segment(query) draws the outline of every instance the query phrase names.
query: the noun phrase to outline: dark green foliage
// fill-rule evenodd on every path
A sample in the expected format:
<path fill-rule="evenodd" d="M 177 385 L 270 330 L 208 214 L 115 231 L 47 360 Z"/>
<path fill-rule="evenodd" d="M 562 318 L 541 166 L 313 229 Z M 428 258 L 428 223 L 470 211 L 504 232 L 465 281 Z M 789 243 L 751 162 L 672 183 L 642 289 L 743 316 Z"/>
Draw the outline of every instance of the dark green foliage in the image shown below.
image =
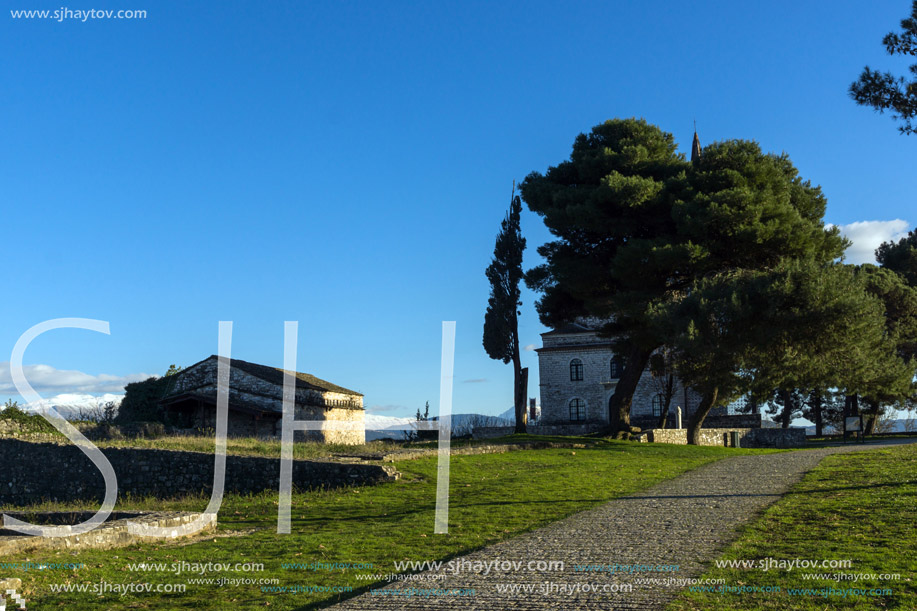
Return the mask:
<path fill-rule="evenodd" d="M 900 357 L 905 360 L 917 358 L 917 289 L 909 285 L 902 276 L 889 268 L 881 268 L 871 265 L 863 265 L 858 271 L 866 286 L 867 291 L 881 300 L 885 309 L 886 331 L 889 340 L 893 342 Z"/>
<path fill-rule="evenodd" d="M 668 330 L 676 355 L 679 377 L 703 396 L 702 406 L 689 423 L 689 435 L 696 433 L 705 414 L 713 407 L 725 404 L 747 391 L 762 397 L 774 389 L 785 389 L 777 406 L 789 405 L 789 411 L 781 411 L 784 426 L 802 410 L 801 399 L 786 398 L 795 389 L 834 387 L 846 389 L 848 393 L 866 392 L 883 384 L 900 383 L 904 369 L 886 335 L 884 311 L 880 300 L 869 294 L 851 266 L 836 264 L 824 265 L 802 260 L 786 260 L 771 271 L 747 270 L 700 279 L 683 299 L 659 311 L 660 328 Z"/>
<path fill-rule="evenodd" d="M 671 213 L 672 197 L 667 185 L 687 171 L 688 164 L 677 151 L 673 136 L 641 120 L 609 120 L 577 137 L 569 160 L 549 169 L 544 175 L 536 172 L 526 177 L 521 186 L 523 197 L 530 209 L 540 215 L 556 240 L 537 249 L 547 262 L 527 272 L 526 280 L 530 288 L 544 293 L 536 306 L 543 324 L 555 328 L 580 316 L 617 317 L 617 323 L 607 331 L 618 333 L 628 326 L 637 340 L 638 325 L 631 325 L 631 317 L 639 319 L 646 304 L 664 293 L 681 279 L 668 274 L 674 270 L 674 256 L 663 250 L 675 241 L 675 228 Z"/>
<path fill-rule="evenodd" d="M 407 441 L 430 440 L 435 439 L 438 435 L 438 431 L 418 430 L 407 430 L 403 432 L 404 439 Z M 418 408 L 416 415 L 416 422 L 424 422 L 429 421 L 429 401 L 426 401 L 423 412 Z"/>
<path fill-rule="evenodd" d="M 767 411 L 774 421 L 779 423 L 782 428 L 788 428 L 790 424 L 795 418 L 802 417 L 804 412 L 806 397 L 806 393 L 800 389 L 788 389 L 786 390 L 780 390 L 775 393 L 773 400 L 769 405 Z"/>
<path fill-rule="evenodd" d="M 500 231 L 496 239 L 493 259 L 485 273 L 491 287 L 483 328 L 483 345 L 490 358 L 513 364 L 514 378 L 515 433 L 524 433 L 527 392 L 527 368 L 522 368 L 519 350 L 518 320 L 521 297 L 520 283 L 523 277 L 522 262 L 527 240 L 521 235 L 521 199 L 514 195 L 511 200 L 510 210 L 502 222 Z"/>
<path fill-rule="evenodd" d="M 881 301 L 884 310 L 885 336 L 894 353 L 890 359 L 873 370 L 870 383 L 862 392 L 862 402 L 866 407 L 864 414 L 866 418 L 866 434 L 872 434 L 876 424 L 891 406 L 903 409 L 912 407 L 915 403 L 915 386 L 913 379 L 917 370 L 917 290 L 908 285 L 902 277 L 890 269 L 876 267 L 872 265 L 863 265 L 857 272 L 869 293 Z"/>
<path fill-rule="evenodd" d="M 103 410 L 103 422 L 110 424 L 114 423 L 115 418 L 117 414 L 117 408 L 114 402 L 110 401 L 104 405 Z"/>
<path fill-rule="evenodd" d="M 803 404 L 802 417 L 814 423 L 816 436 L 821 436 L 827 427 L 831 427 L 835 431 L 842 430 L 842 422 L 844 407 L 844 395 L 821 388 L 812 390 L 807 393 Z"/>
<path fill-rule="evenodd" d="M 520 189 L 529 208 L 540 216 L 556 239 L 538 248 L 546 262 L 526 273 L 527 286 L 543 294 L 535 306 L 544 325 L 556 328 L 579 317 L 591 316 L 608 320 L 601 333 L 614 339 L 616 352 L 624 359 L 623 369 L 608 410 L 612 429 L 624 435 L 630 432 L 630 406 L 635 388 L 653 350 L 663 343 L 647 329 L 646 318 L 650 308 L 684 285 L 686 264 L 691 260 L 693 248 L 679 242 L 671 211 L 675 194 L 683 187 L 682 180 L 690 165 L 677 151 L 673 136 L 640 119 L 610 120 L 576 137 L 570 158 L 542 174 L 533 172 L 523 182 Z"/>
<path fill-rule="evenodd" d="M 158 378 L 154 377 L 141 382 L 130 383 L 125 388 L 125 395 L 118 410 L 118 414 L 115 420 L 117 424 L 122 425 L 141 422 L 166 422 L 166 415 L 159 403 L 170 392 L 173 380 L 172 376 L 181 370 L 172 365 L 166 375 Z"/>
<path fill-rule="evenodd" d="M 820 263 L 827 263 L 839 257 L 848 244 L 835 227 L 825 228 L 823 220 L 827 202 L 820 188 L 801 178 L 787 155 L 764 154 L 756 142 L 732 140 L 708 145 L 688 175 L 684 196 L 676 202 L 672 213 L 678 224 L 678 232 L 683 251 L 693 256 L 689 279 L 736 269 L 770 269 L 786 258 L 808 259 Z"/>
<path fill-rule="evenodd" d="M 882 267 L 887 268 L 899 274 L 913 287 L 917 287 L 917 230 L 912 230 L 908 235 L 896 243 L 888 242 L 881 244 L 876 252 L 876 258 Z"/>
<path fill-rule="evenodd" d="M 625 357 L 625 368 L 610 404 L 611 423 L 620 430 L 628 428 L 631 396 L 652 352 L 674 336 L 691 337 L 692 350 L 730 353 L 747 340 L 734 342 L 732 337 L 717 337 L 728 329 L 696 319 L 694 331 L 660 322 L 669 314 L 687 325 L 690 307 L 679 315 L 671 308 L 693 292 L 724 289 L 716 286 L 698 287 L 698 282 L 729 282 L 736 275 L 770 272 L 792 258 L 825 265 L 841 256 L 847 243 L 836 228 L 826 228 L 822 222 L 827 201 L 819 188 L 802 179 L 786 155 L 766 155 L 754 141 L 728 141 L 707 146 L 692 164 L 677 153 L 673 137 L 641 120 L 611 120 L 576 138 L 570 159 L 542 174 L 531 173 L 521 185 L 524 200 L 558 239 L 538 248 L 546 262 L 526 275 L 528 285 L 544 294 L 536 305 L 543 324 L 554 327 L 584 315 L 613 320 L 602 331 L 614 339 L 617 352 Z M 705 369 L 711 375 L 722 403 L 746 385 L 727 359 L 719 372 L 709 372 L 710 362 L 698 353 L 704 364 L 685 362 L 679 369 Z M 697 302 L 702 309 L 712 304 Z M 715 318 L 716 311 L 703 314 Z"/>
<path fill-rule="evenodd" d="M 522 261 L 526 240 L 522 237 L 520 227 L 521 205 L 520 197 L 516 196 L 512 200 L 510 211 L 501 223 L 501 230 L 497 237 L 492 261 L 486 270 L 486 276 L 492 287 L 485 316 L 483 340 L 483 345 L 490 358 L 508 363 L 518 355 L 518 309 L 521 304 L 521 291 L 519 286 L 523 276 Z"/>
<path fill-rule="evenodd" d="M 909 81 L 902 77 L 895 77 L 889 72 L 884 73 L 865 67 L 858 80 L 851 84 L 849 92 L 857 104 L 871 107 L 880 113 L 886 110 L 892 111 L 892 117 L 903 122 L 899 129 L 903 134 L 914 134 L 917 130 L 913 122 L 917 116 L 917 63 L 910 65 L 909 70 L 913 78 Z M 888 55 L 917 56 L 917 0 L 912 3 L 911 16 L 901 21 L 902 33 L 889 33 L 882 39 Z"/>

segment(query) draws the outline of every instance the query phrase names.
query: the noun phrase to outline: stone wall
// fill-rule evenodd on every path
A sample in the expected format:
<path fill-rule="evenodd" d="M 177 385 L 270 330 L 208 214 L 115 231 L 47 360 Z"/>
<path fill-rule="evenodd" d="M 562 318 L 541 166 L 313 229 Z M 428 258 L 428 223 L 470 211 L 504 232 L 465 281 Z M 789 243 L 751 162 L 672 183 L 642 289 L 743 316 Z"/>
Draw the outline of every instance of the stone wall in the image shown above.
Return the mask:
<path fill-rule="evenodd" d="M 15 420 L 0 418 L 0 438 L 17 438 L 46 440 L 61 439 L 60 435 L 53 432 L 44 433 L 42 432 L 33 432 L 26 427 L 24 428 L 21 423 Z"/>
<path fill-rule="evenodd" d="M 706 416 L 702 425 L 706 428 L 761 428 L 763 419 L 761 414 L 745 414 L 723 415 L 711 415 Z"/>
<path fill-rule="evenodd" d="M 724 431 L 735 430 L 742 430 L 743 439 L 750 439 L 749 443 L 763 444 L 743 447 L 796 447 L 793 445 L 773 445 L 785 438 L 790 439 L 792 444 L 802 445 L 805 440 L 804 429 L 787 429 L 785 433 L 770 433 L 765 431 L 774 431 L 782 429 L 760 429 L 753 426 L 708 426 L 705 418 L 704 426 L 701 430 L 702 439 L 710 440 L 705 445 L 728 445 L 722 439 Z M 582 424 L 530 425 L 526 428 L 528 434 L 544 436 L 580 436 L 602 431 L 608 424 L 604 422 L 587 422 Z M 655 441 L 666 443 L 686 443 L 686 428 L 679 430 L 674 428 L 660 429 L 646 427 L 647 435 L 657 435 Z M 514 427 L 504 426 L 502 427 L 475 427 L 473 434 L 474 439 L 490 439 L 513 434 Z M 760 415 L 742 415 L 711 418 L 713 424 L 724 422 L 731 422 L 737 425 L 760 423 Z"/>
<path fill-rule="evenodd" d="M 734 431 L 739 432 L 739 446 L 747 448 L 789 448 L 800 447 L 805 444 L 805 428 L 776 429 L 755 428 L 709 429 L 702 428 L 700 432 L 700 445 L 719 446 L 732 446 L 732 437 L 730 433 Z M 678 444 L 687 444 L 687 429 L 653 429 L 646 432 L 645 439 L 650 442 Z"/>
<path fill-rule="evenodd" d="M 131 534 L 128 529 L 128 522 L 133 522 L 145 527 L 174 529 L 173 534 L 166 540 L 174 540 L 184 537 L 183 528 L 196 521 L 201 515 L 205 518 L 204 527 L 195 533 L 207 533 L 216 530 L 217 522 L 217 514 L 206 514 L 187 512 L 128 512 L 127 517 L 121 517 L 126 512 L 115 512 L 110 515 L 108 520 L 98 527 L 86 533 L 56 537 L 50 537 L 23 535 L 15 531 L 0 530 L 0 557 L 23 553 L 40 549 L 74 550 L 85 549 L 108 549 L 133 545 L 144 542 L 161 544 L 165 539 L 141 534 Z M 9 516 L 31 523 L 46 524 L 45 520 L 33 520 L 32 516 L 9 511 Z M 82 522 L 91 518 L 95 512 L 77 512 L 72 515 L 73 519 L 72 523 Z"/>
<path fill-rule="evenodd" d="M 723 414 L 724 408 L 717 408 L 718 412 L 709 414 L 703 421 L 702 428 L 712 429 L 717 428 L 725 429 L 746 428 L 761 428 L 763 420 L 761 414 L 739 414 L 729 415 Z M 645 430 L 658 428 L 658 417 L 650 417 L 645 415 L 631 416 L 631 424 Z M 676 426 L 675 400 L 666 423 L 666 428 L 673 430 Z M 688 424 L 688 417 L 682 413 L 682 428 L 686 428 Z"/>
<path fill-rule="evenodd" d="M 528 434 L 543 436 L 581 436 L 596 432 L 607 426 L 604 422 L 593 422 L 592 423 L 547 425 L 529 425 L 526 430 Z M 513 434 L 515 428 L 509 425 L 504 427 L 476 427 L 473 432 L 473 438 L 478 439 L 490 439 Z"/>
<path fill-rule="evenodd" d="M 11 438 L 32 441 L 55 441 L 59 442 L 66 439 L 63 435 L 55 431 L 47 432 L 35 432 L 27 426 L 23 427 L 19 421 L 0 418 L 0 439 Z M 99 424 L 94 422 L 69 422 L 72 426 L 92 439 L 91 434 L 94 430 L 99 428 Z"/>
<path fill-rule="evenodd" d="M 64 501 L 79 499 L 101 500 L 104 494 L 104 482 L 101 474 L 87 457 L 76 446 L 47 443 L 33 443 L 10 439 L 0 439 L 0 504 L 20 506 L 47 500 Z M 214 455 L 197 452 L 127 448 L 106 448 L 101 451 L 109 460 L 118 478 L 119 495 L 148 496 L 170 498 L 187 494 L 210 493 L 213 481 Z M 382 465 L 294 460 L 292 482 L 301 489 L 324 488 L 369 484 L 397 479 L 398 473 L 391 467 Z M 247 456 L 226 456 L 226 491 L 249 493 L 279 489 L 279 459 Z"/>

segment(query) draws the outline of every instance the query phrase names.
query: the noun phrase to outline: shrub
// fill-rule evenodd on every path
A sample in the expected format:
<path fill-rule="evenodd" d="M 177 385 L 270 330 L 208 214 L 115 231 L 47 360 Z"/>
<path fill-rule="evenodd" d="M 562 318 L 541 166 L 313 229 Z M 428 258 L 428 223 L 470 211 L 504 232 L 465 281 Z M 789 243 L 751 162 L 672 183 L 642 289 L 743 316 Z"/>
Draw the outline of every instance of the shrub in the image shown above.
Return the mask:
<path fill-rule="evenodd" d="M 26 412 L 19 407 L 18 402 L 8 400 L 0 413 L 0 419 L 10 421 L 16 422 L 19 428 L 22 432 L 37 433 L 49 433 L 56 434 L 57 431 L 49 422 L 39 415 Z"/>
<path fill-rule="evenodd" d="M 166 423 L 166 416 L 165 412 L 159 403 L 170 391 L 174 380 L 173 375 L 181 370 L 172 365 L 166 375 L 159 377 L 153 377 L 144 381 L 131 383 L 125 387 L 125 395 L 118 409 L 114 422 L 120 425 L 141 422 L 151 422 Z"/>

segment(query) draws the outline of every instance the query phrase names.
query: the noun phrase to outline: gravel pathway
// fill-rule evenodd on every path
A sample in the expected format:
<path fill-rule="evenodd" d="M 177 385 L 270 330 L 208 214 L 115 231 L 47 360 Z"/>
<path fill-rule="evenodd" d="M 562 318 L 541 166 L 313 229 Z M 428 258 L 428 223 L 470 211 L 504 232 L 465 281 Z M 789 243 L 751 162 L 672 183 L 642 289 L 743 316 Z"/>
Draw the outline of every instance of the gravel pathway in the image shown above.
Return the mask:
<path fill-rule="evenodd" d="M 455 559 L 452 568 L 462 564 L 459 572 L 447 566 L 423 573 L 410 582 L 394 582 L 330 608 L 338 610 L 439 609 L 472 611 L 594 610 L 661 609 L 683 589 L 685 579 L 698 577 L 736 536 L 736 529 L 774 502 L 828 454 L 876 449 L 898 444 L 890 442 L 751 456 L 739 456 L 714 462 L 635 494 L 571 516 L 556 523 Z M 678 572 L 627 572 L 613 565 L 678 565 Z M 563 561 L 565 570 L 525 570 L 529 561 Z M 500 570 L 500 562 L 522 562 L 521 569 Z M 602 566 L 591 571 L 577 570 L 574 565 Z M 661 580 L 649 585 L 636 581 L 648 578 Z M 629 584 L 633 586 L 630 592 L 614 591 Z"/>

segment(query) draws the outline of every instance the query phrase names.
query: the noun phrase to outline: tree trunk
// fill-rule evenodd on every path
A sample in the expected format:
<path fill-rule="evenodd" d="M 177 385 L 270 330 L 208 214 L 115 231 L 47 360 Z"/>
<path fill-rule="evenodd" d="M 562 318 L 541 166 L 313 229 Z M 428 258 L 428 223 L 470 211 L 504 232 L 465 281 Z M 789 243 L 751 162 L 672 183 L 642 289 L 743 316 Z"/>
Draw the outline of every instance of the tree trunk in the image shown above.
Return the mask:
<path fill-rule="evenodd" d="M 515 426 L 514 433 L 522 434 L 526 433 L 527 392 L 528 380 L 528 367 L 519 369 L 515 377 Z"/>
<path fill-rule="evenodd" d="M 668 414 L 674 393 L 674 375 L 668 374 L 666 382 L 666 386 L 664 390 L 664 402 L 658 423 L 656 427 L 662 429 L 666 428 Z"/>
<path fill-rule="evenodd" d="M 645 350 L 633 346 L 628 352 L 622 373 L 609 402 L 609 423 L 612 433 L 617 437 L 622 437 L 633 431 L 630 423 L 630 413 L 633 396 L 639 381 L 649 361 L 653 350 Z"/>
<path fill-rule="evenodd" d="M 522 368 L 520 355 L 518 331 L 518 318 L 517 313 L 514 309 L 512 324 L 512 359 L 514 371 L 514 401 L 515 423 L 514 433 L 518 434 L 522 434 L 526 433 L 526 411 L 528 376 L 528 368 Z"/>
<path fill-rule="evenodd" d="M 715 404 L 718 396 L 718 388 L 716 386 L 711 390 L 704 393 L 698 406 L 692 415 L 689 422 L 687 434 L 688 438 L 688 443 L 694 445 L 700 445 L 700 430 L 702 427 L 703 421 Z"/>
<path fill-rule="evenodd" d="M 878 420 L 880 407 L 879 401 L 872 399 L 864 398 L 864 402 L 867 406 L 863 435 L 873 435 Z"/>
<path fill-rule="evenodd" d="M 813 391 L 813 412 L 815 428 L 815 434 L 817 437 L 821 437 L 823 433 L 823 396 L 820 391 Z"/>
<path fill-rule="evenodd" d="M 783 389 L 779 391 L 783 398 L 783 411 L 780 416 L 781 428 L 788 429 L 790 425 L 791 415 L 794 410 L 794 406 L 792 404 L 792 394 L 789 390 Z"/>

